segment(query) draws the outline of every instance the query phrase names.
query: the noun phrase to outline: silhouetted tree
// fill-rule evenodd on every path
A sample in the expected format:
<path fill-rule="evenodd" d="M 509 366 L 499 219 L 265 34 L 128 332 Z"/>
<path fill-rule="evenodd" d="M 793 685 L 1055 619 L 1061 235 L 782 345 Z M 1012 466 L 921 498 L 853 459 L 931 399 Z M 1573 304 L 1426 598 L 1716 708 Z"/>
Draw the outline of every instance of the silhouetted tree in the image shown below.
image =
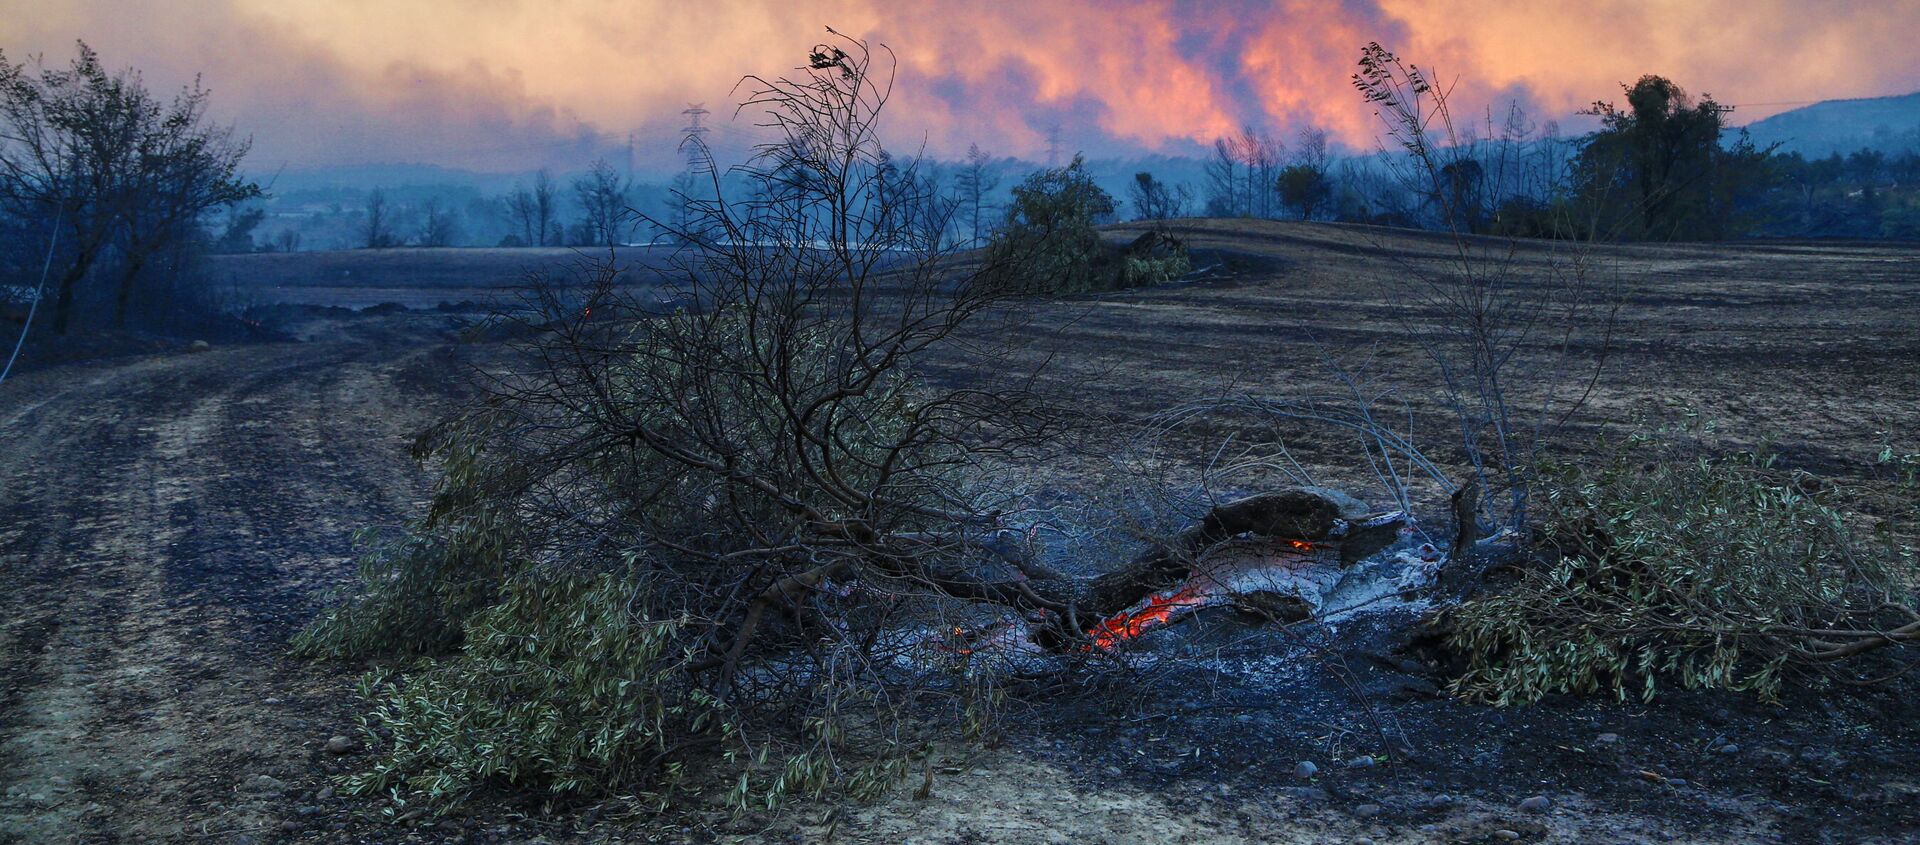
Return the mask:
<path fill-rule="evenodd" d="M 397 245 L 392 230 L 391 210 L 383 189 L 376 187 L 367 196 L 360 228 L 361 243 L 364 249 L 384 249 Z"/>
<path fill-rule="evenodd" d="M 573 188 L 583 215 L 583 225 L 588 245 L 613 245 L 622 240 L 624 222 L 628 216 L 631 182 L 623 177 L 603 159 L 595 162 L 586 175 L 574 181 Z"/>
<path fill-rule="evenodd" d="M 1155 178 L 1150 172 L 1138 172 L 1129 187 L 1129 196 L 1135 210 L 1137 219 L 1162 221 L 1186 216 L 1191 202 L 1191 192 L 1185 185 L 1171 186 Z"/>
<path fill-rule="evenodd" d="M 453 210 L 443 205 L 438 198 L 429 198 L 423 204 L 421 210 L 422 215 L 421 228 L 417 241 L 421 247 L 450 247 L 458 237 L 458 220 Z"/>
<path fill-rule="evenodd" d="M 969 246 L 977 246 L 985 234 L 983 230 L 989 226 L 991 207 L 985 199 L 999 184 L 999 176 L 990 166 L 990 157 L 975 144 L 970 144 L 964 165 L 955 175 L 955 190 L 959 203 L 959 215 L 967 233 Z"/>
<path fill-rule="evenodd" d="M 1696 103 L 1680 86 L 1661 76 L 1647 75 L 1625 90 L 1628 106 L 1622 110 L 1607 102 L 1596 102 L 1586 113 L 1600 117 L 1603 128 L 1591 137 L 1578 159 L 1581 198 L 1625 236 L 1644 238 L 1719 238 L 1731 233 L 1731 193 L 1738 190 L 1741 174 L 1734 171 L 1752 157 L 1735 151 L 1731 156 L 1719 145 L 1729 108 L 1707 96 Z"/>
<path fill-rule="evenodd" d="M 548 170 L 542 169 L 536 173 L 531 194 L 534 232 L 536 236 L 535 245 L 546 246 L 556 243 L 560 235 L 557 219 L 558 210 L 556 195 L 558 190 Z"/>
<path fill-rule="evenodd" d="M 1284 144 L 1249 126 L 1236 135 L 1217 138 L 1204 170 L 1207 181 L 1206 213 L 1210 216 L 1239 217 L 1273 217 L 1279 208 L 1276 179 L 1285 151 Z"/>
<path fill-rule="evenodd" d="M 257 208 L 237 209 L 231 211 L 226 225 L 214 242 L 213 249 L 216 253 L 236 254 L 253 252 L 256 246 L 253 235 L 254 230 L 265 220 L 265 209 Z"/>
<path fill-rule="evenodd" d="M 1302 219 L 1312 219 L 1333 197 L 1333 186 L 1326 173 L 1331 163 L 1327 137 L 1324 131 L 1308 128 L 1299 133 L 1300 143 L 1292 163 L 1279 172 L 1275 186 L 1281 202 L 1299 213 Z"/>

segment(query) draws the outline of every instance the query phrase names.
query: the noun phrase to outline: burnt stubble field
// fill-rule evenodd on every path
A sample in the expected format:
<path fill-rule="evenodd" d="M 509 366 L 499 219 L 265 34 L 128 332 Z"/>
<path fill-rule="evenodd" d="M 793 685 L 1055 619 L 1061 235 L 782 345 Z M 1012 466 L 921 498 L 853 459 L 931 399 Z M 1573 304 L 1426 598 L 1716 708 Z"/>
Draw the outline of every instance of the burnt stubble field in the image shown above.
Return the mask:
<path fill-rule="evenodd" d="M 1920 827 L 1915 679 L 1794 693 L 1779 707 L 1730 693 L 1671 692 L 1652 703 L 1552 698 L 1535 707 L 1491 708 L 1439 696 L 1433 673 L 1357 623 L 1337 638 L 1301 628 L 1222 634 L 1272 657 L 1264 671 L 1172 661 L 1109 690 L 1016 715 L 987 747 L 938 748 L 904 787 L 878 802 L 810 805 L 747 815 L 684 808 L 665 818 L 637 818 L 623 801 L 560 807 L 509 795 L 443 816 L 400 812 L 398 823 L 367 801 L 339 795 L 330 777 L 364 764 L 364 748 L 325 748 L 331 736 L 356 736 L 355 668 L 288 657 L 287 638 L 351 579 L 358 529 L 401 526 L 427 498 L 432 477 L 407 458 L 410 437 L 472 396 L 471 373 L 515 366 L 509 350 L 472 326 L 480 311 L 432 309 L 511 285 L 527 258 L 506 252 L 489 268 L 476 252 L 458 277 L 407 286 L 405 271 L 340 276 L 337 255 L 270 256 L 280 324 L 285 340 L 58 365 L 15 376 L 0 403 L 4 488 L 0 536 L 9 581 L 0 595 L 0 838 L 16 842 L 584 841 L 1005 842 L 1907 842 Z M 1557 446 L 1576 453 L 1644 418 L 1690 410 L 1717 423 L 1705 447 L 1729 452 L 1769 442 L 1779 464 L 1857 487 L 1866 514 L 1884 483 L 1872 460 L 1883 444 L 1909 448 L 1920 425 L 1920 249 L 1893 243 L 1759 241 L 1592 247 L 1587 260 L 1621 292 L 1603 371 Z M 1354 226 L 1205 220 L 1174 223 L 1204 274 L 1170 287 L 1018 303 L 1005 323 L 1015 365 L 1038 371 L 1036 387 L 1079 411 L 1083 439 L 1050 466 L 1024 467 L 1034 486 L 1064 495 L 1116 484 L 1108 457 L 1141 446 L 1150 423 L 1170 408 L 1238 395 L 1286 398 L 1340 390 L 1332 363 L 1363 371 L 1406 398 L 1412 427 L 1444 457 L 1448 433 L 1429 397 L 1417 337 L 1435 320 L 1405 296 L 1408 268 L 1445 261 L 1447 238 Z M 1284 437 L 1300 462 L 1365 498 L 1371 477 L 1348 440 L 1304 425 L 1274 432 L 1228 416 L 1150 439 L 1161 477 L 1198 486 L 1225 438 Z M 284 292 L 361 285 L 415 308 L 353 314 L 316 306 L 370 304 L 361 294 Z M 1520 276 L 1560 253 L 1545 243 L 1515 247 Z M 244 288 L 265 260 L 251 256 L 215 268 Z M 933 379 L 966 383 L 965 366 L 933 359 Z M 1205 619 L 1163 634 L 1201 642 Z M 1145 230 L 1119 226 L 1104 235 L 1123 243 Z M 1547 370 L 1552 348 L 1521 352 Z"/>

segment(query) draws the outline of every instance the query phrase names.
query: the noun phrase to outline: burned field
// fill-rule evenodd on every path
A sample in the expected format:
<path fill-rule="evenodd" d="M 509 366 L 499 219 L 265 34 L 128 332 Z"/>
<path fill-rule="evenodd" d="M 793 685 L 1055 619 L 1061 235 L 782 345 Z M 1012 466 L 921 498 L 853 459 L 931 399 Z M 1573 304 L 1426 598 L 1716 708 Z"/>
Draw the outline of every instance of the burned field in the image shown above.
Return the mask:
<path fill-rule="evenodd" d="M 1653 703 L 1567 696 L 1502 709 L 1445 696 L 1448 673 L 1406 636 L 1423 605 L 1381 585 L 1407 568 L 1333 563 L 1320 608 L 1368 605 L 1315 623 L 1284 607 L 1192 601 L 1180 581 L 1096 623 L 1128 657 L 1078 690 L 1018 688 L 986 746 L 939 746 L 878 801 L 645 818 L 620 800 L 552 804 L 501 793 L 440 818 L 341 795 L 330 778 L 368 766 L 359 740 L 328 751 L 331 736 L 359 737 L 351 667 L 287 657 L 287 639 L 323 607 L 325 589 L 350 584 L 356 528 L 402 525 L 428 496 L 429 478 L 406 459 L 406 438 L 467 400 L 466 372 L 510 361 L 499 344 L 459 332 L 464 315 L 419 312 L 301 318 L 285 327 L 302 340 L 59 367 L 23 375 L 0 416 L 10 440 L 4 556 L 17 581 L 3 602 L 5 831 L 18 841 L 597 841 L 609 837 L 696 841 L 1408 841 L 1904 841 L 1915 828 L 1914 679 L 1790 689 L 1776 706 L 1746 694 L 1666 690 Z M 995 327 L 1017 363 L 1038 364 L 1037 389 L 1079 410 L 1076 447 L 1024 472 L 1030 494 L 1064 513 L 1093 513 L 1144 489 L 1164 498 L 1261 494 L 1291 482 L 1272 460 L 1224 461 L 1239 448 L 1279 442 L 1322 483 L 1368 501 L 1358 516 L 1395 510 L 1351 436 L 1233 410 L 1167 422 L 1167 411 L 1223 399 L 1337 394 L 1339 364 L 1405 396 L 1412 428 L 1445 464 L 1451 435 L 1421 384 L 1423 314 L 1406 300 L 1396 275 L 1446 249 L 1443 239 L 1338 226 L 1200 221 L 1177 229 L 1194 251 L 1194 279 L 1165 287 L 1016 304 Z M 1596 248 L 1594 256 L 1623 292 L 1604 371 L 1555 448 L 1582 455 L 1599 435 L 1686 407 L 1718 423 L 1701 448 L 1728 453 L 1770 441 L 1778 463 L 1849 487 L 1869 515 L 1889 487 L 1873 455 L 1920 430 L 1920 278 L 1910 246 L 1759 243 Z M 1122 530 L 1096 543 L 1049 537 L 1047 563 L 1076 577 L 1109 571 L 1144 546 Z M 1412 513 L 1445 545 L 1444 497 L 1425 496 Z M 934 358 L 930 378 L 963 385 L 976 374 Z M 1383 553 L 1421 559 L 1418 537 Z M 994 647 L 970 631 L 959 647 Z"/>

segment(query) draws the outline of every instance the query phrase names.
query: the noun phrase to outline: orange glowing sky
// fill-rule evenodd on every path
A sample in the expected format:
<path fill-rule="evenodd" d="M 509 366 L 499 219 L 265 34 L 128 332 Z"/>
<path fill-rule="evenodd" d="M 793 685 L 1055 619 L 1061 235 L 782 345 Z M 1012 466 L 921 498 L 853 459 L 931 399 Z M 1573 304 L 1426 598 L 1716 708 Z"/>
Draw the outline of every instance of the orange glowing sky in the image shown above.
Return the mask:
<path fill-rule="evenodd" d="M 1308 0 L 923 2 L 908 0 L 543 0 L 0 0 L 0 47 L 16 62 L 35 52 L 64 63 L 74 38 L 86 38 L 111 64 L 140 66 L 151 83 L 171 87 L 202 72 L 222 115 L 256 138 L 255 166 L 307 167 L 376 162 L 418 162 L 511 171 L 622 148 L 629 130 L 638 134 L 641 155 L 669 159 L 685 102 L 698 100 L 723 113 L 738 76 L 790 69 L 827 26 L 889 44 L 898 53 L 901 85 L 888 122 L 897 137 L 951 157 L 975 141 L 995 153 L 1039 157 L 1048 125 L 1059 123 L 1066 145 L 1096 154 L 1188 153 L 1201 141 L 1246 124 L 1285 134 L 1311 123 L 1356 148 L 1373 146 L 1373 119 L 1346 81 L 1360 46 L 1372 39 L 1455 80 L 1470 109 L 1519 97 L 1540 120 L 1565 117 L 1597 98 L 1617 99 L 1619 83 L 1653 72 L 1739 107 L 1737 123 L 1765 116 L 1801 101 L 1904 93 L 1920 87 L 1920 3 L 1913 0 L 1608 0 L 1500 2 L 1461 0 Z M 715 134 L 723 144 L 752 137 L 744 118 Z"/>

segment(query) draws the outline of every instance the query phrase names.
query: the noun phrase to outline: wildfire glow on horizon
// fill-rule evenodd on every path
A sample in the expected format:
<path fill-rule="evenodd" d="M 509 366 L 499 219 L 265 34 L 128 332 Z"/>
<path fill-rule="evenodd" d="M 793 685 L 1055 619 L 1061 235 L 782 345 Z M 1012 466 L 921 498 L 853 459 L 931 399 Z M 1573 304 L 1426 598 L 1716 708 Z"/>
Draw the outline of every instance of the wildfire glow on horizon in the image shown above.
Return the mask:
<path fill-rule="evenodd" d="M 486 170 L 515 170 L 623 149 L 631 132 L 640 156 L 670 162 L 687 102 L 713 109 L 716 145 L 751 141 L 750 116 L 729 120 L 742 74 L 776 74 L 796 64 L 827 26 L 893 49 L 899 68 L 889 127 L 902 141 L 951 158 L 976 142 L 994 154 L 1040 158 L 1056 125 L 1064 147 L 1095 155 L 1190 154 L 1213 138 L 1249 125 L 1284 137 L 1311 124 L 1354 149 L 1374 146 L 1374 119 L 1347 82 L 1360 47 L 1373 40 L 1457 83 L 1459 103 L 1474 113 L 1517 100 L 1539 121 L 1566 120 L 1596 99 L 1619 99 L 1619 84 L 1653 72 L 1737 107 L 1736 124 L 1815 100 L 1900 94 L 1920 87 L 1920 8 L 1909 0 L 1809 3 L 1799 0 L 1599 0 L 1527 3 L 1456 0 L 1218 0 L 1214 2 L 888 2 L 884 0 L 683 3 L 676 0 L 278 0 L 0 0 L 0 47 L 13 62 L 37 53 L 61 64 L 83 38 L 113 67 L 140 66 L 155 87 L 173 87 L 201 73 L 222 114 L 256 139 L 255 163 L 296 168 L 407 161 Z"/>

